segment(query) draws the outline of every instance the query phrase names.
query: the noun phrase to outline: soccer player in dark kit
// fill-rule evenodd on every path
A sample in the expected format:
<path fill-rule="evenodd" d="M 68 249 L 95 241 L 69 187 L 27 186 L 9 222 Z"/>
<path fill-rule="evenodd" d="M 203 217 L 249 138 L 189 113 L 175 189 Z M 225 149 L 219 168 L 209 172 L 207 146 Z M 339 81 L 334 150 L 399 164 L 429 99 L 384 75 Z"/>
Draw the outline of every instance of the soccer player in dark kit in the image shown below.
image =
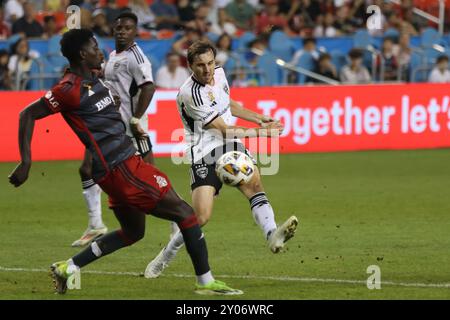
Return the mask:
<path fill-rule="evenodd" d="M 20 114 L 19 127 L 19 144 L 21 161 L 8 178 L 16 188 L 26 182 L 31 166 L 31 142 L 35 121 L 55 113 L 60 112 L 65 120 L 92 155 L 93 161 L 92 173 L 95 181 L 108 195 L 110 205 L 122 229 L 110 232 L 98 238 L 85 249 L 70 259 L 52 264 L 51 271 L 57 293 L 65 293 L 67 288 L 67 279 L 86 265 L 110 253 L 139 241 L 144 235 L 146 214 L 176 222 L 182 233 L 197 276 L 196 293 L 229 295 L 242 294 L 242 291 L 231 288 L 224 283 L 213 278 L 209 265 L 206 243 L 191 206 L 178 197 L 166 175 L 150 164 L 145 163 L 141 157 L 135 155 L 136 151 L 131 140 L 125 133 L 125 126 L 110 91 L 104 84 L 91 70 L 100 68 L 103 59 L 97 43 L 91 31 L 84 29 L 72 29 L 64 34 L 61 41 L 61 52 L 69 61 L 70 67 L 58 84 L 40 99 L 27 106 Z"/>

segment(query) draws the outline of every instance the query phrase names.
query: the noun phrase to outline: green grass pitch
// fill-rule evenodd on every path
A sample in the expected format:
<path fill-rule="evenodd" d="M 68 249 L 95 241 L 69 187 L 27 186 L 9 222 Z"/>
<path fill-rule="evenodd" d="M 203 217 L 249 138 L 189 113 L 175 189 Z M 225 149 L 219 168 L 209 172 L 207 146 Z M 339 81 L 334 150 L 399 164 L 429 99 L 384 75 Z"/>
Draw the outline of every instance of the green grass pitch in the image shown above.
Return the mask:
<path fill-rule="evenodd" d="M 212 219 L 204 229 L 208 245 L 211 265 L 215 277 L 245 291 L 245 295 L 229 299 L 450 299 L 450 150 L 444 150 L 399 151 L 282 155 L 278 175 L 264 177 L 263 181 L 279 223 L 294 213 L 300 218 L 300 226 L 296 236 L 288 243 L 286 252 L 275 255 L 268 250 L 260 230 L 253 221 L 248 203 L 238 191 L 225 186 L 217 200 Z M 7 184 L 7 176 L 14 167 L 13 163 L 0 163 L 0 244 L 0 299 L 206 299 L 193 293 L 193 269 L 184 248 L 162 278 L 149 280 L 140 276 L 149 261 L 157 254 L 168 239 L 169 229 L 168 222 L 148 216 L 146 237 L 140 242 L 95 262 L 82 270 L 81 290 L 71 290 L 64 297 L 53 294 L 51 280 L 46 271 L 52 262 L 68 258 L 79 251 L 69 246 L 86 227 L 87 217 L 78 176 L 79 161 L 34 163 L 28 182 L 17 190 Z M 169 159 L 157 159 L 158 166 L 168 174 L 177 191 L 190 202 L 188 166 L 174 166 Z M 381 268 L 381 289 L 369 290 L 365 284 L 369 275 L 366 271 L 371 264 Z M 116 228 L 118 223 L 106 205 L 106 196 L 102 195 L 104 219 L 110 229 Z"/>

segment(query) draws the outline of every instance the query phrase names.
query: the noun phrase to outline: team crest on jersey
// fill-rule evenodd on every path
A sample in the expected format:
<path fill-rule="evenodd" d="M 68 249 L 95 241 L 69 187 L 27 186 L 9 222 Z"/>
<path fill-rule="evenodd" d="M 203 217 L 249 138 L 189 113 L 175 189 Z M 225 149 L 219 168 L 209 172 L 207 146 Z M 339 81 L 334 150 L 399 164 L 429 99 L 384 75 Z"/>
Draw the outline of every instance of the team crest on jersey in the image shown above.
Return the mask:
<path fill-rule="evenodd" d="M 207 177 L 208 173 L 208 168 L 206 167 L 201 167 L 196 170 L 197 177 L 198 175 L 201 179 L 205 179 Z"/>
<path fill-rule="evenodd" d="M 119 69 L 120 65 L 120 62 L 116 62 L 113 67 L 114 71 L 115 70 Z"/>
<path fill-rule="evenodd" d="M 84 87 L 88 89 L 88 95 L 89 97 L 95 94 L 95 92 L 91 90 L 92 86 L 88 84 L 83 84 L 83 88 Z"/>
<path fill-rule="evenodd" d="M 166 187 L 168 185 L 167 181 L 164 177 L 160 176 L 154 175 L 154 177 L 160 188 Z"/>
<path fill-rule="evenodd" d="M 213 102 L 215 99 L 213 94 L 210 90 L 208 93 L 208 96 L 211 102 Z"/>
<path fill-rule="evenodd" d="M 227 85 L 225 83 L 223 89 L 225 91 L 228 96 L 229 94 L 229 89 Z"/>

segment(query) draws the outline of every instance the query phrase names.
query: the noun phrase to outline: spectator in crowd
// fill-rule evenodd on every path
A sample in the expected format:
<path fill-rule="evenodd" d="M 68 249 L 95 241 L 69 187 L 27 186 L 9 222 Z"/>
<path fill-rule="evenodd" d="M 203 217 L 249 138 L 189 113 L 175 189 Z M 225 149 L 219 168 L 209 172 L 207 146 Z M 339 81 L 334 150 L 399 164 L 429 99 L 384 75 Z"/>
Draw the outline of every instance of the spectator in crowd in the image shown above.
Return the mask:
<path fill-rule="evenodd" d="M 189 21 L 191 21 L 195 19 L 195 9 L 191 1 L 187 0 L 180 0 L 176 1 L 176 6 L 178 14 L 180 24 L 183 25 Z"/>
<path fill-rule="evenodd" d="M 371 77 L 369 72 L 365 66 L 363 66 L 363 53 L 360 49 L 354 48 L 350 50 L 348 55 L 351 63 L 347 65 L 342 68 L 340 76 L 341 82 L 347 84 L 362 84 L 371 82 Z"/>
<path fill-rule="evenodd" d="M 324 76 L 333 80 L 338 80 L 338 76 L 336 68 L 333 64 L 331 60 L 331 56 L 329 54 L 325 53 L 320 56 L 318 60 L 315 68 L 313 71 L 318 74 Z M 319 83 L 323 83 L 322 81 L 311 77 L 306 78 L 306 82 Z"/>
<path fill-rule="evenodd" d="M 316 40 L 313 38 L 305 38 L 303 42 L 303 48 L 298 50 L 294 53 L 293 57 L 290 63 L 296 66 L 300 59 L 303 54 L 308 53 L 312 55 L 313 59 L 317 61 L 318 60 L 320 55 L 319 52 L 316 47 Z"/>
<path fill-rule="evenodd" d="M 200 33 L 204 34 L 208 32 L 210 28 L 211 24 L 208 20 L 209 6 L 206 4 L 201 4 L 196 8 L 195 13 L 195 19 L 190 23 L 193 23 L 193 27 L 197 29 Z"/>
<path fill-rule="evenodd" d="M 61 8 L 65 9 L 69 4 L 71 2 L 68 0 L 45 0 L 44 3 L 44 11 L 49 12 L 56 12 L 62 9 Z"/>
<path fill-rule="evenodd" d="M 218 39 L 216 43 L 217 52 L 216 57 L 216 64 L 222 66 L 224 66 L 228 59 L 230 55 L 232 46 L 232 38 L 227 33 L 223 33 Z"/>
<path fill-rule="evenodd" d="M 4 12 L 3 8 L 0 7 L 0 39 L 7 39 L 10 35 L 10 30 L 7 24 L 5 23 L 4 18 Z"/>
<path fill-rule="evenodd" d="M 398 69 L 399 67 L 397 59 L 395 55 L 394 48 L 394 43 L 392 39 L 388 37 L 383 40 L 382 48 L 380 54 L 377 58 L 377 69 L 381 77 L 383 77 L 382 80 L 391 81 L 397 80 L 398 76 Z"/>
<path fill-rule="evenodd" d="M 187 68 L 181 67 L 180 57 L 177 53 L 173 52 L 169 52 L 166 57 L 167 64 L 161 67 L 158 71 L 156 77 L 156 86 L 160 88 L 169 89 L 179 89 L 186 80 L 190 75 Z"/>
<path fill-rule="evenodd" d="M 354 23 L 350 17 L 350 13 L 349 8 L 347 5 L 343 5 L 337 9 L 336 12 L 336 18 L 334 23 L 334 27 L 338 30 L 340 34 L 350 34 L 354 32 L 355 31 L 355 27 Z"/>
<path fill-rule="evenodd" d="M 258 64 L 260 55 L 256 53 L 258 52 L 261 54 L 265 52 L 268 45 L 268 41 L 266 35 L 262 35 L 251 41 L 248 45 L 249 49 L 244 55 L 247 62 L 248 67 L 246 80 L 247 86 L 257 86 L 261 84 L 263 79 L 262 80 L 263 75 L 259 69 Z"/>
<path fill-rule="evenodd" d="M 255 22 L 255 16 L 256 12 L 255 8 L 244 0 L 234 0 L 225 7 L 226 21 L 234 24 L 238 28 L 242 30 L 249 31 L 254 30 Z"/>
<path fill-rule="evenodd" d="M 410 37 L 409 33 L 401 33 L 399 37 L 399 41 L 398 45 L 394 45 L 394 54 L 397 58 L 398 64 L 401 69 L 401 79 L 408 81 L 409 79 L 409 69 L 412 51 L 412 49 L 410 46 Z"/>
<path fill-rule="evenodd" d="M 54 16 L 52 15 L 48 15 L 44 17 L 44 25 L 43 30 L 44 28 L 44 32 L 42 37 L 45 39 L 49 39 L 55 35 L 58 34 L 58 29 L 56 24 L 56 20 Z"/>
<path fill-rule="evenodd" d="M 323 16 L 318 16 L 316 26 L 313 33 L 314 37 L 335 37 L 341 35 L 341 33 L 334 25 L 334 15 L 331 13 L 327 13 Z"/>
<path fill-rule="evenodd" d="M 11 25 L 17 20 L 23 17 L 24 13 L 23 5 L 22 5 L 24 1 L 22 0 L 9 0 L 5 3 L 4 7 L 5 21 Z"/>
<path fill-rule="evenodd" d="M 154 0 L 152 6 L 151 4 L 150 9 L 154 14 L 156 18 L 156 28 L 159 30 L 164 29 L 168 29 L 173 30 L 177 29 L 179 25 L 179 21 L 178 12 L 176 6 L 171 3 L 171 1 L 163 0 Z"/>
<path fill-rule="evenodd" d="M 12 27 L 12 33 L 15 34 L 19 33 L 29 38 L 37 37 L 41 37 L 44 31 L 40 23 L 35 20 L 35 12 L 33 3 L 30 1 L 28 1 L 23 4 L 24 12 L 23 17 L 15 21 Z"/>
<path fill-rule="evenodd" d="M 97 9 L 93 12 L 92 16 L 93 20 L 93 26 L 92 30 L 94 34 L 100 37 L 108 37 L 112 36 L 112 31 L 110 26 L 107 22 L 106 16 L 103 10 L 101 9 Z"/>
<path fill-rule="evenodd" d="M 9 56 L 8 52 L 6 50 L 2 49 L 1 51 L 0 49 L 0 90 L 10 90 L 12 89 L 10 73 L 8 68 Z"/>
<path fill-rule="evenodd" d="M 261 34 L 259 33 L 270 32 L 274 26 L 280 29 L 285 29 L 287 26 L 287 21 L 284 15 L 279 12 L 278 0 L 264 0 L 264 7 L 261 13 L 257 16 L 256 21 L 256 33 Z"/>
<path fill-rule="evenodd" d="M 25 38 L 21 38 L 11 46 L 11 54 L 8 64 L 8 68 L 12 79 L 15 79 L 15 83 L 19 85 L 19 87 L 15 86 L 15 90 L 23 89 L 23 84 L 25 76 L 29 73 L 32 65 L 33 59 L 37 58 L 40 55 L 34 51 L 30 51 L 28 42 Z"/>
<path fill-rule="evenodd" d="M 209 11 L 208 12 L 208 16 L 207 20 L 211 25 L 209 31 L 218 35 L 226 33 L 232 36 L 236 34 L 237 28 L 233 23 L 227 20 L 227 16 L 225 10 L 226 6 L 229 4 L 230 0 L 207 0 L 204 2 L 208 7 Z"/>
<path fill-rule="evenodd" d="M 450 81 L 450 71 L 448 70 L 449 66 L 449 59 L 446 55 L 442 55 L 437 58 L 435 66 L 431 72 L 428 81 L 432 83 L 449 83 Z"/>
<path fill-rule="evenodd" d="M 173 42 L 172 49 L 173 51 L 180 55 L 181 59 L 181 64 L 183 67 L 187 67 L 187 50 L 191 44 L 198 40 L 202 37 L 202 34 L 196 29 L 191 27 L 187 27 L 185 30 L 185 34 L 178 40 L 174 43 Z"/>
<path fill-rule="evenodd" d="M 134 14 L 138 17 L 138 29 L 151 30 L 156 28 L 156 17 L 155 15 L 147 4 L 145 0 L 130 0 L 129 5 L 129 7 Z"/>
<path fill-rule="evenodd" d="M 102 9 L 105 14 L 108 25 L 111 26 L 114 24 L 116 18 L 121 12 L 121 10 L 117 7 L 116 2 L 115 0 L 107 0 L 105 5 L 102 8 Z"/>

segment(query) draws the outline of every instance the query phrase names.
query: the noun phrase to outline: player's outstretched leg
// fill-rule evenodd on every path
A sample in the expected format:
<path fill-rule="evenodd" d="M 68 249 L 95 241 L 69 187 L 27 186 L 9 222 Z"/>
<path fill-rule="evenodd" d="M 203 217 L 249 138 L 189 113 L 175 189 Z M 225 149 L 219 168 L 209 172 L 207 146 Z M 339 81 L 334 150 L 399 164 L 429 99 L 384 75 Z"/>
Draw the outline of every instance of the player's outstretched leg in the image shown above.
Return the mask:
<path fill-rule="evenodd" d="M 255 221 L 260 227 L 262 229 L 270 249 L 274 253 L 279 253 L 284 246 L 285 242 L 292 238 L 294 235 L 298 225 L 298 217 L 292 216 L 279 226 L 276 223 L 273 209 L 264 191 L 258 169 L 255 167 L 255 172 L 250 182 L 244 185 L 239 187 L 240 190 L 249 200 L 253 216 Z"/>
<path fill-rule="evenodd" d="M 138 241 L 144 237 L 145 231 L 145 213 L 129 207 L 115 207 L 114 212 L 121 225 L 121 229 L 107 233 L 94 241 L 85 249 L 67 261 L 62 261 L 52 264 L 51 269 L 51 273 L 55 286 L 56 293 L 65 294 L 67 287 L 67 280 L 77 271 L 84 266 L 96 260 L 117 250 L 130 245 Z"/>
<path fill-rule="evenodd" d="M 107 228 L 102 221 L 101 204 L 101 188 L 93 181 L 91 173 L 92 171 L 92 158 L 90 152 L 86 150 L 84 158 L 79 170 L 79 172 L 82 182 L 83 192 L 83 196 L 87 206 L 89 219 L 87 228 L 80 238 L 72 243 L 72 247 L 83 247 L 91 243 L 94 239 L 107 233 Z"/>
<path fill-rule="evenodd" d="M 163 271 L 175 257 L 177 253 L 182 247 L 184 243 L 182 232 L 177 232 L 172 235 L 169 242 L 151 262 L 147 266 L 144 275 L 147 278 L 156 278 L 161 275 Z M 196 213 L 198 222 L 202 227 L 208 221 L 213 209 L 215 188 L 211 186 L 201 186 L 193 190 L 192 194 L 193 206 Z"/>
<path fill-rule="evenodd" d="M 151 214 L 158 217 L 174 221 L 177 223 L 185 243 L 196 273 L 197 281 L 195 292 L 204 295 L 238 295 L 243 293 L 242 291 L 228 287 L 225 283 L 214 279 L 209 266 L 206 242 L 203 234 L 198 223 L 197 218 L 191 206 L 190 206 L 178 196 L 174 190 L 170 189 L 165 196 L 152 211 Z"/>

